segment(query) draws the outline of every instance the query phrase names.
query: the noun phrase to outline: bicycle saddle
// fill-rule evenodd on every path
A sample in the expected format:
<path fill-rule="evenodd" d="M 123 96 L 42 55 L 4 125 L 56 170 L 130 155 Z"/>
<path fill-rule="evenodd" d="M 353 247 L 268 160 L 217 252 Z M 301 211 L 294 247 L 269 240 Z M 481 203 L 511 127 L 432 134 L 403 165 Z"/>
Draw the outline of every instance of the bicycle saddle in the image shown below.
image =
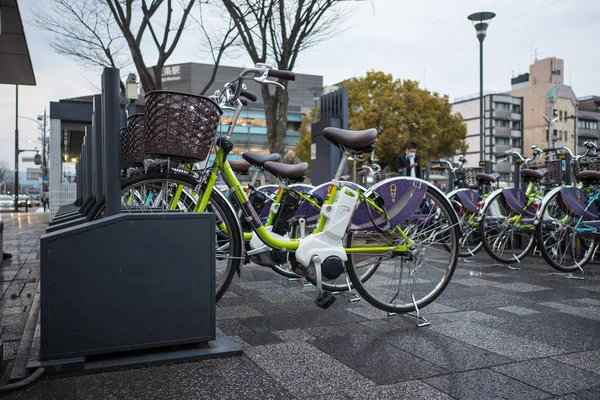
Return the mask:
<path fill-rule="evenodd" d="M 477 173 L 476 176 L 476 180 L 481 181 L 483 181 L 492 183 L 496 183 L 500 176 L 498 173 L 489 174 L 481 173 Z"/>
<path fill-rule="evenodd" d="M 358 152 L 371 152 L 374 143 L 377 137 L 377 133 L 376 129 L 371 129 L 360 131 L 353 131 L 330 127 L 328 127 L 323 130 L 324 137 L 338 147 L 343 147 Z"/>
<path fill-rule="evenodd" d="M 520 173 L 522 177 L 531 179 L 540 180 L 546 175 L 547 171 L 547 169 L 532 170 L 533 169 L 521 169 Z"/>
<path fill-rule="evenodd" d="M 589 170 L 585 170 L 577 174 L 577 179 L 581 181 L 592 182 L 600 182 L 600 171 Z"/>
<path fill-rule="evenodd" d="M 251 165 L 250 163 L 242 159 L 243 160 L 228 160 L 229 163 L 231 167 L 234 172 L 243 173 L 247 172 Z"/>
<path fill-rule="evenodd" d="M 264 169 L 269 172 L 280 178 L 296 180 L 304 177 L 304 176 L 308 170 L 308 165 L 305 161 L 297 164 L 286 164 L 275 162 L 269 161 L 264 163 Z"/>
<path fill-rule="evenodd" d="M 272 162 L 276 162 L 280 160 L 280 155 L 276 153 L 272 154 L 257 154 L 248 152 L 244 152 L 242 155 L 243 159 L 255 166 L 262 167 L 264 166 L 265 162 L 269 161 Z"/>

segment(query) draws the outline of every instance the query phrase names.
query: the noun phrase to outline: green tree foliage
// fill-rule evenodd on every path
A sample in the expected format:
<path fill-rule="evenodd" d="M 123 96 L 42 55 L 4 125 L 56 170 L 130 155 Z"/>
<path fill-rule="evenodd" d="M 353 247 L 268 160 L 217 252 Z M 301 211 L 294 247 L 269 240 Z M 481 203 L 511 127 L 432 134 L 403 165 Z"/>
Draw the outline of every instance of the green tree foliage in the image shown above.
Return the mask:
<path fill-rule="evenodd" d="M 297 157 L 302 161 L 309 163 L 309 172 L 311 161 L 310 157 L 311 155 L 311 145 L 312 141 L 311 134 L 311 124 L 313 123 L 315 114 L 315 109 L 311 108 L 310 113 L 303 115 L 303 116 L 300 128 L 299 127 L 300 138 L 299 142 L 295 145 L 294 151 Z"/>
<path fill-rule="evenodd" d="M 452 113 L 448 97 L 419 88 L 417 81 L 393 79 L 392 75 L 377 71 L 370 71 L 365 76 L 345 81 L 343 85 L 349 89 L 349 128 L 356 131 L 375 127 L 378 131 L 378 137 L 375 148 L 375 155 L 381 164 L 394 168 L 396 156 L 404 152 L 406 143 L 411 140 L 418 144 L 418 152 L 422 165 L 427 165 L 429 160 L 450 156 L 466 151 L 466 127 L 460 114 L 456 115 Z"/>

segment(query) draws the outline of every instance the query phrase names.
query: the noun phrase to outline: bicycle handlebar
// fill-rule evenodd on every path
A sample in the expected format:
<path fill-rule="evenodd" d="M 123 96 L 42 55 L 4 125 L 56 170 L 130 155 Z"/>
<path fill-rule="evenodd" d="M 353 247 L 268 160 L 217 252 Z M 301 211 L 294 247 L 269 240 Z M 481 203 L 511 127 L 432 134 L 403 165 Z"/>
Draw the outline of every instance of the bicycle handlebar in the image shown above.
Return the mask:
<path fill-rule="evenodd" d="M 291 71 L 282 70 L 270 69 L 267 74 L 268 76 L 272 77 L 291 81 L 295 81 L 295 73 Z"/>

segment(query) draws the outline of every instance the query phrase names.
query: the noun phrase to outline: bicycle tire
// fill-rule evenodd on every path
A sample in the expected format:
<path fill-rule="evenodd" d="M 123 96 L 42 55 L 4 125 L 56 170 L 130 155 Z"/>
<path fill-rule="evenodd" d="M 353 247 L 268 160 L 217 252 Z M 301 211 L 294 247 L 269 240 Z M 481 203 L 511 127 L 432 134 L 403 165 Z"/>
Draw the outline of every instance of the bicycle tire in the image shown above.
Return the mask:
<path fill-rule="evenodd" d="M 483 247 L 490 257 L 499 262 L 506 264 L 520 263 L 532 250 L 535 240 L 534 230 L 530 232 L 522 230 L 508 222 L 509 218 L 517 213 L 504 202 L 501 191 L 489 198 L 480 215 L 479 228 Z M 526 240 L 526 246 L 522 245 L 523 240 Z"/>
<path fill-rule="evenodd" d="M 536 225 L 536 237 L 539 250 L 548 264 L 559 271 L 568 273 L 577 271 L 591 260 L 596 244 L 591 236 L 580 235 L 575 230 L 575 225 L 580 224 L 586 220 L 586 218 L 573 215 L 568 208 L 560 199 L 560 192 L 556 192 L 546 200 L 539 212 L 542 217 Z M 561 251 L 565 251 L 563 255 L 559 255 Z"/>
<path fill-rule="evenodd" d="M 463 204 L 461 212 L 457 212 L 459 223 L 461 227 L 461 238 L 459 243 L 461 244 L 459 252 L 459 257 L 471 257 L 478 253 L 482 248 L 482 242 L 480 238 L 478 226 L 474 226 L 465 221 L 472 216 L 473 212 L 468 210 Z M 460 202 L 457 195 L 455 194 L 449 197 L 450 202 L 455 201 Z"/>
<path fill-rule="evenodd" d="M 216 226 L 218 248 L 224 247 L 228 241 L 230 247 L 223 250 L 229 250 L 229 257 L 217 257 L 216 264 L 216 301 L 218 302 L 227 290 L 235 274 L 239 269 L 244 255 L 243 250 L 243 241 L 239 221 L 232 210 L 230 204 L 217 189 L 213 188 L 209 202 L 212 210 L 225 225 L 226 231 L 220 229 Z M 193 190 L 197 187 L 198 183 L 194 177 L 185 174 L 160 172 L 153 172 L 138 176 L 122 181 L 121 186 L 122 194 L 142 184 L 162 183 L 167 182 L 174 185 L 182 185 Z M 102 198 L 95 206 L 93 211 L 95 214 L 88 216 L 93 220 L 102 218 L 106 200 Z M 184 198 L 180 202 L 185 201 L 184 206 L 188 207 L 187 211 L 192 211 L 196 200 L 184 191 Z M 227 265 L 223 267 L 219 260 L 226 260 Z M 123 211 L 127 212 L 128 208 L 124 207 Z"/>
<path fill-rule="evenodd" d="M 373 255 L 374 261 L 372 265 L 366 264 L 365 267 L 373 269 L 370 278 L 363 283 L 358 277 L 358 271 L 363 258 L 370 255 L 348 254 L 348 273 L 354 286 L 362 297 L 375 307 L 388 312 L 401 313 L 414 312 L 416 307 L 420 309 L 434 301 L 444 290 L 450 281 L 457 266 L 460 231 L 456 214 L 447 198 L 440 192 L 428 185 L 423 202 L 420 207 L 400 225 L 416 248 L 415 254 L 422 256 L 421 262 L 408 272 L 409 282 L 403 282 L 404 263 L 418 263 L 407 252 L 399 255 L 385 254 Z M 381 237 L 388 247 L 392 243 L 397 245 L 406 244 L 399 234 L 384 234 L 377 232 L 368 233 L 349 233 L 346 242 L 347 247 L 351 245 L 355 237 L 362 235 L 359 239 L 371 243 Z M 397 290 L 394 283 L 388 285 L 384 281 L 390 277 L 390 263 L 397 263 L 401 264 Z M 398 299 L 401 291 L 400 287 L 403 283 L 407 285 L 402 298 Z M 383 292 L 390 287 L 395 294 L 392 298 Z M 394 265 L 391 277 L 396 277 L 397 265 Z M 435 240 L 440 233 L 439 241 L 428 242 L 430 239 Z M 424 268 L 426 272 L 419 276 L 419 272 Z M 412 290 L 408 293 L 409 286 L 412 286 Z"/>

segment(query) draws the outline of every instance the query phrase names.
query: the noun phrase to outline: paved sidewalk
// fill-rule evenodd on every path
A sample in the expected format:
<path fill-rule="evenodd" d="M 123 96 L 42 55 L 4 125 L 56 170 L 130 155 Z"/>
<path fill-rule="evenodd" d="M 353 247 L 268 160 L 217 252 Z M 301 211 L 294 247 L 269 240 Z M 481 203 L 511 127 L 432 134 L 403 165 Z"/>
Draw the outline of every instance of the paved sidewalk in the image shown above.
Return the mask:
<path fill-rule="evenodd" d="M 526 258 L 520 271 L 495 266 L 487 255 L 479 254 L 474 263 L 461 262 L 450 285 L 437 301 L 423 310 L 432 323 L 430 327 L 416 328 L 412 319 L 399 316 L 390 317 L 361 301 L 352 303 L 342 295 L 329 310 L 320 310 L 313 302 L 314 289 L 278 276 L 266 268 L 247 265 L 217 307 L 218 327 L 244 346 L 244 355 L 240 357 L 90 375 L 46 378 L 24 390 L 2 397 L 9 399 L 370 399 L 460 399 L 523 398 L 599 399 L 600 393 L 600 277 L 598 264 L 587 266 L 585 280 L 571 280 L 549 274 L 554 271 L 538 257 Z M 16 260 L 2 266 L 2 339 L 15 349 L 38 278 L 38 238 L 43 228 L 43 215 L 35 214 L 6 222 L 5 232 L 8 251 L 19 253 Z M 10 361 L 2 374 L 5 380 L 12 356 L 5 343 L 5 358 Z"/>

